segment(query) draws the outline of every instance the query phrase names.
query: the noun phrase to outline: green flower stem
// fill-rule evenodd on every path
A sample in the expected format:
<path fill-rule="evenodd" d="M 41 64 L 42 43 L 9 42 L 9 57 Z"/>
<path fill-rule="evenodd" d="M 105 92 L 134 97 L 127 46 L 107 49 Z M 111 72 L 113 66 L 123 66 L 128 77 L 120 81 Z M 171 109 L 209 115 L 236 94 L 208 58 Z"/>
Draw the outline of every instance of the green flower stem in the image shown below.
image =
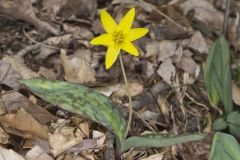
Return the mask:
<path fill-rule="evenodd" d="M 127 87 L 128 94 L 129 104 L 129 114 L 127 126 L 125 134 L 124 138 L 125 136 L 125 140 L 127 136 L 131 126 L 132 116 L 133 109 L 132 104 L 132 100 L 130 90 L 129 84 L 127 78 L 124 67 L 123 62 L 121 55 L 120 53 L 119 55 L 120 62 L 122 73 L 124 78 L 125 84 Z"/>

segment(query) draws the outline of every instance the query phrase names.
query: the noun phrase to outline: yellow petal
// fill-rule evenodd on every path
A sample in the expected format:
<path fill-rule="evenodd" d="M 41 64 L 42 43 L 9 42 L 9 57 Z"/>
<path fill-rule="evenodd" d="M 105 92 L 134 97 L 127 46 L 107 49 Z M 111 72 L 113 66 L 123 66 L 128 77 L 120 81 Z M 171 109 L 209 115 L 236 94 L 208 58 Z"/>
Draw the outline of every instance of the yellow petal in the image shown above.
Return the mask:
<path fill-rule="evenodd" d="M 135 29 L 131 29 L 128 34 L 127 37 L 127 38 L 129 41 L 133 41 L 140 38 L 146 34 L 148 33 L 148 29 L 146 28 L 133 28 Z"/>
<path fill-rule="evenodd" d="M 100 14 L 102 25 L 103 23 L 103 26 L 107 33 L 112 33 L 115 29 L 117 26 L 116 22 L 114 20 L 108 13 L 106 10 L 102 10 Z"/>
<path fill-rule="evenodd" d="M 139 54 L 137 48 L 130 42 L 125 42 L 123 46 L 122 47 L 123 50 L 131 54 L 131 55 L 138 56 Z"/>
<path fill-rule="evenodd" d="M 105 63 L 106 69 L 109 69 L 113 64 L 116 60 L 120 51 L 120 48 L 119 47 L 109 46 L 106 54 Z"/>
<path fill-rule="evenodd" d="M 122 19 L 119 24 L 118 27 L 119 30 L 125 32 L 123 33 L 128 33 L 131 28 L 134 18 L 135 14 L 135 8 L 131 8 L 133 9 L 130 9 L 127 13 Z"/>
<path fill-rule="evenodd" d="M 93 39 L 92 39 L 90 43 L 93 45 L 105 45 L 110 46 L 108 45 L 113 45 L 113 43 L 112 36 L 109 34 L 103 34 L 99 36 Z"/>

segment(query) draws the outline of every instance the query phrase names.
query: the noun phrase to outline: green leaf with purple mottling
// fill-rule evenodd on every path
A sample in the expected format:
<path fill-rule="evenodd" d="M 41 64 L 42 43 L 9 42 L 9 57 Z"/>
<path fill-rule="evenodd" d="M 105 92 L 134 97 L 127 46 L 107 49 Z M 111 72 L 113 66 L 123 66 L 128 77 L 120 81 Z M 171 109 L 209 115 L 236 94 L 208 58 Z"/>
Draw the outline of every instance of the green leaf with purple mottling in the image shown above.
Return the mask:
<path fill-rule="evenodd" d="M 126 122 L 120 110 L 110 101 L 108 97 L 105 96 L 99 92 L 84 86 L 77 84 L 70 83 L 61 81 L 55 81 L 38 78 L 26 80 L 22 80 L 19 82 L 25 85 L 35 94 L 45 100 L 51 103 L 59 106 L 63 109 L 73 113 L 75 113 L 88 118 L 104 126 L 113 132 L 121 143 L 124 141 L 124 135 L 126 127 Z"/>

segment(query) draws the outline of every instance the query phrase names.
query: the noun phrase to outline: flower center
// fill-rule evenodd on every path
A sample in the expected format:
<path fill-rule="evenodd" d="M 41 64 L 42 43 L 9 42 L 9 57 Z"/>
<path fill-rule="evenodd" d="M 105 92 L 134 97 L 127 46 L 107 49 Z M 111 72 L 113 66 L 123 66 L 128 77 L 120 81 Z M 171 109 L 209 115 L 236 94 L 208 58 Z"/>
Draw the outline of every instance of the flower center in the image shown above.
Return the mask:
<path fill-rule="evenodd" d="M 115 31 L 113 34 L 113 40 L 116 45 L 120 45 L 124 42 L 125 36 L 122 31 Z"/>

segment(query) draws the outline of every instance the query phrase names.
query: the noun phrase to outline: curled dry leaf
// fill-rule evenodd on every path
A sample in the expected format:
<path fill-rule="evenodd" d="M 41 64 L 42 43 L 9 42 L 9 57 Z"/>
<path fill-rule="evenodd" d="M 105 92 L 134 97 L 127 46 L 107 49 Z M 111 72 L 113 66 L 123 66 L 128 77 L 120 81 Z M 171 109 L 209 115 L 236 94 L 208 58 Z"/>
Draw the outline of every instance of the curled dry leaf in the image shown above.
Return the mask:
<path fill-rule="evenodd" d="M 18 154 L 14 151 L 11 149 L 6 149 L 1 146 L 0 147 L 0 159 L 3 160 L 25 160 L 22 156 Z"/>
<path fill-rule="evenodd" d="M 72 35 L 70 34 L 65 34 L 61 36 L 56 36 L 48 38 L 45 43 L 46 45 L 40 45 L 42 46 L 40 48 L 40 52 L 36 57 L 36 59 L 44 59 L 53 54 L 57 52 L 58 52 L 57 46 L 68 46 L 72 40 Z M 51 46 L 55 47 L 57 48 L 53 48 L 46 46 L 47 45 L 48 45 Z"/>
<path fill-rule="evenodd" d="M 106 135 L 103 133 L 96 130 L 94 130 L 92 134 L 94 139 L 95 137 L 97 140 L 97 145 L 98 147 L 102 147 L 106 139 Z"/>
<path fill-rule="evenodd" d="M 9 135 L 4 131 L 2 127 L 0 127 L 0 144 L 7 144 L 9 141 Z"/>
<path fill-rule="evenodd" d="M 40 75 L 48 79 L 55 80 L 57 79 L 57 75 L 52 69 L 48 69 L 44 67 L 41 66 L 38 72 L 38 75 Z"/>
<path fill-rule="evenodd" d="M 0 97 L 3 103 L 3 106 L 1 106 L 2 110 L 6 111 L 3 113 L 11 113 L 14 111 L 18 110 L 22 107 L 29 113 L 39 122 L 42 124 L 46 124 L 46 123 L 56 119 L 57 118 L 43 108 L 31 102 L 31 101 L 21 94 L 18 92 L 15 91 L 11 92 L 6 92 Z"/>
<path fill-rule="evenodd" d="M 96 0 L 43 0 L 43 2 L 42 3 L 44 7 L 53 18 L 57 15 L 61 15 L 65 18 L 67 19 L 73 17 L 79 16 L 87 18 L 91 17 L 92 19 L 94 16 L 96 11 L 97 5 L 97 4 Z"/>
<path fill-rule="evenodd" d="M 204 38 L 200 32 L 198 31 L 196 32 L 195 32 L 191 38 L 190 42 L 187 46 L 192 49 L 197 51 L 199 53 L 203 53 L 207 54 L 208 52 L 208 47 L 206 42 Z"/>
<path fill-rule="evenodd" d="M 191 56 L 187 56 L 183 55 L 183 56 L 180 61 L 181 62 L 176 63 L 176 66 L 182 69 L 186 72 L 192 75 L 196 75 L 195 74 L 197 67 L 197 63 L 193 60 Z"/>
<path fill-rule="evenodd" d="M 53 34 L 57 35 L 60 32 L 47 23 L 37 18 L 34 12 L 33 6 L 32 5 L 31 0 L 0 0 L 0 12 L 12 16 L 17 19 L 20 19 L 29 23 L 41 30 L 47 31 Z"/>
<path fill-rule="evenodd" d="M 223 14 L 215 9 L 215 7 L 207 0 L 200 0 L 202 1 L 196 0 L 192 0 L 188 1 L 184 1 L 181 5 L 180 3 L 180 7 L 183 11 L 185 15 L 189 12 L 189 11 L 194 10 L 194 17 L 199 20 L 206 24 L 209 28 L 211 28 L 215 31 L 220 31 L 222 27 L 223 21 Z"/>
<path fill-rule="evenodd" d="M 173 76 L 174 76 L 176 71 L 175 67 L 172 63 L 172 60 L 170 59 L 165 60 L 163 63 L 162 63 L 157 71 L 158 75 L 163 78 L 164 81 L 170 85 L 172 84 L 172 80 L 171 80 Z"/>
<path fill-rule="evenodd" d="M 240 90 L 237 85 L 233 82 L 232 83 L 232 90 L 233 100 L 235 104 L 240 105 Z"/>
<path fill-rule="evenodd" d="M 105 95 L 109 97 L 110 96 L 112 95 L 117 97 L 121 97 L 126 96 L 128 95 L 128 91 L 126 85 L 124 84 L 116 84 L 114 85 L 109 86 L 105 87 L 102 87 L 96 88 L 98 91 Z M 143 91 L 143 85 L 142 85 L 138 83 L 129 83 L 130 88 L 131 96 L 136 96 L 142 93 Z"/>
<path fill-rule="evenodd" d="M 22 79 L 22 76 L 18 73 L 12 68 L 10 63 L 5 62 L 1 60 L 0 63 L 0 84 L 4 84 L 9 86 L 15 89 L 19 89 L 20 86 L 18 82 L 17 84 L 17 80 Z"/>
<path fill-rule="evenodd" d="M 24 79 L 28 79 L 37 77 L 41 77 L 38 74 L 30 69 L 25 65 L 24 60 L 22 57 L 12 56 L 5 56 L 2 61 L 6 62 L 11 64 L 12 68 L 20 74 Z"/>
<path fill-rule="evenodd" d="M 51 157 L 46 153 L 38 146 L 34 146 L 31 150 L 27 152 L 26 157 L 25 155 L 26 160 L 53 160 L 53 158 Z"/>
<path fill-rule="evenodd" d="M 177 46 L 177 42 L 173 41 L 169 41 L 165 40 L 164 41 L 160 41 L 159 43 L 158 56 L 158 61 L 163 61 L 167 59 L 176 54 Z"/>
<path fill-rule="evenodd" d="M 96 80 L 95 77 L 95 71 L 87 61 L 86 59 L 81 59 L 77 57 L 76 56 L 70 59 L 69 58 L 66 54 L 66 51 L 62 50 L 61 51 L 60 59 L 64 69 L 64 73 L 65 73 L 64 77 L 67 81 L 75 83 L 84 83 L 93 82 Z"/>
<path fill-rule="evenodd" d="M 64 126 L 56 129 L 54 133 L 49 136 L 49 141 L 51 148 L 51 153 L 55 156 L 59 155 L 60 154 L 66 150 L 82 142 L 83 138 L 82 136 L 82 132 L 79 129 L 75 131 L 75 129 L 74 127 L 70 127 Z M 78 132 L 77 134 L 75 133 Z"/>
<path fill-rule="evenodd" d="M 163 153 L 157 153 L 159 154 L 155 154 L 141 160 L 163 160 Z"/>
<path fill-rule="evenodd" d="M 6 123 L 12 127 L 19 130 L 26 135 L 26 137 L 32 138 L 33 137 L 37 137 L 45 139 L 49 138 L 48 137 L 48 133 L 46 129 L 30 114 L 22 108 L 20 108 L 16 113 L 8 114 L 0 116 L 0 122 Z"/>

